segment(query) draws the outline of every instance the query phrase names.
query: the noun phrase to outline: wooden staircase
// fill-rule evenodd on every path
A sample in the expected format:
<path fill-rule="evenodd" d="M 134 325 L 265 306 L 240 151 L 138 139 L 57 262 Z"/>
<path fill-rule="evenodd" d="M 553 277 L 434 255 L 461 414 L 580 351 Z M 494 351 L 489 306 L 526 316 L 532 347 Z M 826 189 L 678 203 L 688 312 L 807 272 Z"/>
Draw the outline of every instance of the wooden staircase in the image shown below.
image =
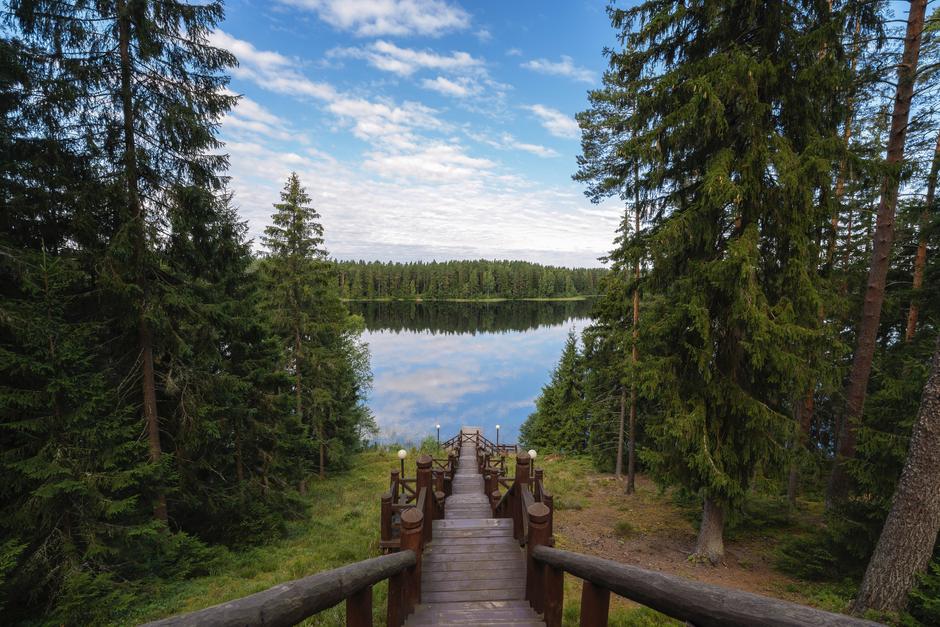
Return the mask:
<path fill-rule="evenodd" d="M 405 625 L 492 625 L 525 627 L 544 626 L 544 622 L 525 599 L 526 566 L 524 554 L 513 534 L 513 520 L 508 518 L 493 518 L 490 500 L 484 492 L 483 476 L 478 472 L 476 445 L 465 441 L 461 446 L 457 469 L 452 480 L 452 493 L 445 501 L 445 519 L 433 521 L 433 539 L 425 549 L 422 559 L 421 602 L 414 613 L 406 620 Z"/>

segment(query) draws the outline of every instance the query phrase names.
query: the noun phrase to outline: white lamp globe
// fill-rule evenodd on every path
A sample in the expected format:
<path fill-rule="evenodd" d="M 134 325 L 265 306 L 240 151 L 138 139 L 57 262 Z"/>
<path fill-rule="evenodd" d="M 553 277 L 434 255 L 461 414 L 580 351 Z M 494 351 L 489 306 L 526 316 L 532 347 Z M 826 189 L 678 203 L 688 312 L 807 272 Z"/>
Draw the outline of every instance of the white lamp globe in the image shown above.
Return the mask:
<path fill-rule="evenodd" d="M 441 427 L 440 423 L 439 425 L 438 423 L 436 426 L 437 429 L 440 429 Z"/>
<path fill-rule="evenodd" d="M 536 450 L 532 449 L 528 451 L 528 454 L 532 460 L 536 459 L 537 455 L 537 454 Z"/>
<path fill-rule="evenodd" d="M 407 451 L 404 449 L 400 449 L 397 454 L 397 455 L 400 460 L 404 460 L 407 456 Z"/>
<path fill-rule="evenodd" d="M 500 425 L 496 424 L 498 425 L 495 425 L 495 429 L 498 430 L 500 429 Z"/>

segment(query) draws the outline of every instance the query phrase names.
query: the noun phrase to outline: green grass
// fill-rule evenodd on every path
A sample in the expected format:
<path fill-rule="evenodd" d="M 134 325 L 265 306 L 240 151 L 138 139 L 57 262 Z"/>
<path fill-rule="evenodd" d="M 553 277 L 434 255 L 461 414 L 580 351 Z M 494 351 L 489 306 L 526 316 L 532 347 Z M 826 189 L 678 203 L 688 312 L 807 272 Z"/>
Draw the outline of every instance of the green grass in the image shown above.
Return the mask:
<path fill-rule="evenodd" d="M 209 567 L 210 575 L 185 581 L 169 583 L 157 582 L 142 595 L 135 612 L 121 620 L 120 624 L 137 623 L 200 609 L 267 589 L 274 585 L 378 555 L 380 495 L 388 488 L 389 471 L 399 466 L 395 451 L 370 451 L 355 455 L 352 469 L 320 481 L 312 480 L 308 512 L 303 519 L 291 523 L 286 537 L 267 544 L 236 552 L 226 552 Z M 345 608 L 343 603 L 306 621 L 304 625 L 342 625 L 345 620 Z M 373 606 L 376 624 L 383 624 L 388 586 L 383 582 L 373 589 Z M 415 451 L 411 451 L 408 459 L 411 463 L 409 473 L 413 473 Z"/>
<path fill-rule="evenodd" d="M 579 296 L 561 297 L 553 297 L 507 298 L 503 297 L 487 298 L 439 298 L 405 297 L 359 298 L 355 298 L 341 299 L 347 302 L 442 302 L 465 303 L 490 303 L 527 301 L 532 302 L 557 302 L 580 301 L 598 297 L 595 295 L 577 295 Z"/>

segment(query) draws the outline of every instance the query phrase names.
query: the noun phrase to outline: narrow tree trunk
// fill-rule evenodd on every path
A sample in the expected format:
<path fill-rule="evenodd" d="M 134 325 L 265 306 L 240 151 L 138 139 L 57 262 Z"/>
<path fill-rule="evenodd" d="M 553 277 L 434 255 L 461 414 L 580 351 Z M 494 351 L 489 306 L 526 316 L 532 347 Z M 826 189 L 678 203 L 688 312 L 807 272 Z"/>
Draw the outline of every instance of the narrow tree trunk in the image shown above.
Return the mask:
<path fill-rule="evenodd" d="M 144 265 L 147 244 L 145 218 L 138 188 L 138 172 L 136 154 L 136 141 L 134 124 L 133 93 L 130 52 L 130 21 L 124 0 L 118 0 L 117 5 L 119 36 L 120 82 L 123 121 L 124 159 L 128 208 L 133 230 L 132 251 L 135 279 L 141 295 L 138 306 L 137 335 L 141 366 L 142 406 L 148 437 L 149 456 L 152 463 L 158 463 L 162 455 L 155 385 L 152 333 L 146 317 L 148 306 L 147 300 L 149 292 Z M 153 508 L 155 518 L 164 522 L 168 520 L 167 504 L 165 494 L 158 492 Z"/>
<path fill-rule="evenodd" d="M 905 342 L 910 342 L 916 331 L 919 312 L 919 300 L 922 287 L 926 262 L 927 236 L 926 231 L 932 213 L 938 176 L 940 169 L 940 133 L 938 133 L 935 151 L 928 180 L 927 190 L 924 209 L 921 215 L 918 246 L 915 258 L 913 274 L 913 290 L 905 334 Z"/>
<path fill-rule="evenodd" d="M 326 457 L 324 428 L 321 422 L 319 429 L 320 446 L 319 444 L 319 475 L 320 479 L 325 479 L 326 475 L 325 474 Z"/>
<path fill-rule="evenodd" d="M 633 494 L 635 490 L 636 460 L 636 387 L 634 383 L 631 390 L 631 402 L 629 419 L 628 440 L 628 467 L 626 487 L 626 494 Z"/>
<path fill-rule="evenodd" d="M 838 228 L 841 212 L 847 174 L 848 160 L 844 155 L 840 162 L 834 190 L 835 200 L 835 208 L 831 220 L 831 228 L 827 251 L 825 268 L 832 268 L 837 242 Z M 852 135 L 854 116 L 854 97 L 849 97 L 847 104 L 847 108 L 843 134 L 843 149 L 848 152 Z M 856 18 L 856 27 L 853 42 L 853 53 L 851 61 L 851 71 L 854 76 L 856 67 L 860 43 L 860 34 L 861 20 Z"/>
<path fill-rule="evenodd" d="M 639 312 L 639 294 L 640 262 L 638 257 L 634 265 L 633 317 L 632 334 L 632 359 L 634 374 L 631 380 L 631 394 L 629 428 L 628 459 L 628 477 L 625 491 L 629 494 L 635 493 L 635 469 L 637 396 L 636 373 L 638 362 Z M 638 164 L 635 160 L 634 165 L 635 191 L 634 206 L 634 237 L 638 236 L 640 228 L 640 219 L 641 211 L 639 191 L 639 183 Z"/>
<path fill-rule="evenodd" d="M 617 449 L 615 465 L 615 475 L 618 480 L 622 478 L 622 469 L 623 449 L 626 407 L 626 387 L 621 385 L 620 402 L 619 423 Z"/>
<path fill-rule="evenodd" d="M 853 609 L 859 613 L 869 609 L 897 612 L 904 608 L 909 593 L 918 575 L 926 570 L 940 529 L 940 338 L 938 338 L 929 378 L 924 389 L 920 407 L 911 438 L 907 459 L 892 501 L 892 507 L 881 533 L 878 543 L 870 560 Z"/>
<path fill-rule="evenodd" d="M 713 499 L 706 497 L 703 504 L 703 514 L 694 555 L 707 561 L 715 566 L 722 561 L 724 555 L 723 534 L 725 515 L 724 507 Z"/>
<path fill-rule="evenodd" d="M 302 380 L 301 367 L 301 361 L 302 343 L 299 328 L 295 328 L 294 349 L 295 383 L 295 401 L 297 417 L 301 424 L 303 423 Z M 306 477 L 302 477 L 298 484 L 298 490 L 301 495 L 305 495 L 307 491 Z"/>
<path fill-rule="evenodd" d="M 810 439 L 810 434 L 813 421 L 815 404 L 814 389 L 809 388 L 801 404 L 797 403 L 796 419 L 798 423 L 798 430 L 796 443 L 800 450 L 806 447 Z M 791 464 L 788 482 L 788 499 L 792 507 L 796 505 L 796 501 L 799 491 L 799 475 L 798 464 L 795 459 Z"/>
<path fill-rule="evenodd" d="M 845 499 L 848 492 L 848 478 L 844 462 L 854 456 L 856 440 L 856 424 L 862 414 L 871 369 L 894 236 L 894 223 L 899 184 L 898 168 L 903 158 L 915 77 L 918 61 L 927 0 L 911 0 L 905 44 L 898 76 L 898 81 L 887 149 L 887 165 L 893 169 L 883 182 L 874 238 L 870 271 L 865 292 L 862 319 L 859 326 L 856 348 L 846 390 L 846 407 L 839 431 L 837 453 L 827 492 L 827 504 L 831 505 Z"/>

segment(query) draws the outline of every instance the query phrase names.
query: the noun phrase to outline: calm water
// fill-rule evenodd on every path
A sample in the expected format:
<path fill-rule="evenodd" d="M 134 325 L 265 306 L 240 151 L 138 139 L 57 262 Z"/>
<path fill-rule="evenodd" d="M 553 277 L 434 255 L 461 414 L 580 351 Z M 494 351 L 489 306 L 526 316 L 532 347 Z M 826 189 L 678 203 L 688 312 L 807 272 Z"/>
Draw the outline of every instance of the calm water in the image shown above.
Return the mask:
<path fill-rule="evenodd" d="M 588 320 L 592 304 L 582 301 L 557 303 L 523 302 L 485 303 L 349 303 L 351 310 L 364 316 L 368 330 L 364 337 L 370 347 L 374 380 L 370 404 L 381 430 L 381 441 L 415 442 L 435 433 L 435 424 L 440 423 L 442 440 L 451 437 L 461 425 L 481 426 L 488 437 L 495 440 L 495 425 L 500 424 L 500 442 L 517 442 L 519 426 L 534 409 L 534 401 L 559 357 L 569 329 L 581 330 Z"/>

